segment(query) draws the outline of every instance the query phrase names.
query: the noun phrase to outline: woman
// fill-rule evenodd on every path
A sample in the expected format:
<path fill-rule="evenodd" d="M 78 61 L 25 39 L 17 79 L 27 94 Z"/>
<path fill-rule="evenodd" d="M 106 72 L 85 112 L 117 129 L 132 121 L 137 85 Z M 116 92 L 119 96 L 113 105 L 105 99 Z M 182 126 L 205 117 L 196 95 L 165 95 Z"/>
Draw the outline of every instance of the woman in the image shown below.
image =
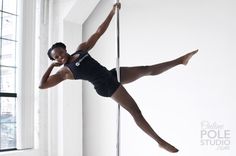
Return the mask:
<path fill-rule="evenodd" d="M 191 57 L 199 50 L 194 51 L 176 59 L 171 61 L 158 64 L 150 66 L 126 67 L 120 67 L 121 79 L 120 83 L 117 81 L 115 68 L 109 71 L 95 60 L 88 54 L 88 51 L 93 48 L 97 41 L 107 29 L 115 13 L 116 8 L 120 9 L 120 3 L 116 3 L 103 23 L 99 27 L 97 30 L 87 41 L 80 44 L 75 53 L 71 55 L 67 53 L 65 44 L 61 43 L 57 43 L 53 45 L 48 51 L 48 55 L 51 60 L 56 60 L 48 68 L 44 74 L 41 80 L 39 87 L 40 89 L 44 89 L 52 87 L 63 81 L 67 79 L 81 79 L 90 81 L 94 86 L 98 94 L 105 97 L 110 97 L 114 100 L 129 112 L 133 117 L 135 121 L 140 128 L 157 142 L 159 146 L 165 149 L 170 152 L 178 152 L 178 149 L 168 143 L 158 136 L 148 123 L 144 118 L 139 108 L 136 103 L 123 86 L 123 85 L 134 81 L 144 76 L 152 75 L 156 75 L 161 73 L 171 68 L 181 64 L 186 65 Z M 52 68 L 64 65 L 55 74 L 51 75 Z"/>

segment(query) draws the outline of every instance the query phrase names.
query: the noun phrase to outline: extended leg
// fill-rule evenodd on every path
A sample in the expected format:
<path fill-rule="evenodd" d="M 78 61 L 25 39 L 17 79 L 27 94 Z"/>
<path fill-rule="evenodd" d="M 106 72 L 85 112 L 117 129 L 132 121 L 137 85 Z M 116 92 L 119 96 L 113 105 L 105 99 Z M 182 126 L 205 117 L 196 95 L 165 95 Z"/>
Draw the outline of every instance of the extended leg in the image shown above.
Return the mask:
<path fill-rule="evenodd" d="M 159 143 L 159 146 L 165 149 L 170 152 L 178 152 L 178 149 L 168 143 L 158 136 L 154 130 L 151 127 L 142 115 L 142 114 L 139 108 L 136 103 L 133 99 L 125 89 L 122 84 L 112 96 L 112 100 L 113 99 L 130 113 L 133 117 L 137 125 L 147 134 L 155 140 L 155 141 Z"/>
<path fill-rule="evenodd" d="M 120 68 L 121 74 L 121 82 L 122 84 L 126 84 L 134 81 L 144 76 L 155 75 L 157 75 L 168 70 L 170 70 L 169 69 L 181 64 L 186 65 L 190 59 L 198 50 L 196 50 L 194 51 L 189 53 L 174 60 L 158 64 L 147 66 L 128 67 L 122 67 Z"/>

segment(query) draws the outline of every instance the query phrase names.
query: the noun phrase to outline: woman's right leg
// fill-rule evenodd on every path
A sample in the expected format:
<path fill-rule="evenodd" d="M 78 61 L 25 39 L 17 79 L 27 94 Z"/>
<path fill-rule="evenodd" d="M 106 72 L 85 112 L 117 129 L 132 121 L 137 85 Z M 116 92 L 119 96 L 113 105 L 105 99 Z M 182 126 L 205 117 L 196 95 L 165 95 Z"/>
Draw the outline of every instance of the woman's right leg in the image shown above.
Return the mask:
<path fill-rule="evenodd" d="M 178 152 L 178 149 L 168 143 L 157 135 L 156 133 L 145 119 L 142 115 L 142 114 L 137 104 L 122 85 L 120 85 L 120 86 L 112 96 L 113 101 L 114 100 L 129 112 L 133 117 L 137 125 L 147 134 L 151 137 L 157 142 L 159 143 L 159 146 L 165 149 L 170 152 Z"/>
<path fill-rule="evenodd" d="M 198 50 L 196 50 L 194 51 L 189 53 L 178 58 L 174 60 L 161 63 L 147 66 L 126 67 L 122 67 L 120 68 L 121 76 L 121 82 L 122 84 L 126 84 L 134 81 L 144 76 L 155 75 L 157 75 L 170 69 L 176 66 L 181 64 L 186 65 L 190 59 Z"/>

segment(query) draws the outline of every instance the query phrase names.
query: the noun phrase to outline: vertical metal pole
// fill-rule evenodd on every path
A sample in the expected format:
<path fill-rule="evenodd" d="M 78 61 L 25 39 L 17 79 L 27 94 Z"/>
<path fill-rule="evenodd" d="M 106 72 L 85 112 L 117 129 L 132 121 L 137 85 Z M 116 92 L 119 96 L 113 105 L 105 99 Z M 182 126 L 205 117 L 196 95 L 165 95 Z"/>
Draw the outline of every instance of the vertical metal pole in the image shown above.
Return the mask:
<path fill-rule="evenodd" d="M 117 29 L 116 29 L 117 45 L 117 56 L 116 65 L 117 79 L 119 83 L 120 81 L 120 28 L 119 13 L 119 9 L 117 9 L 117 18 L 116 22 L 117 21 L 116 25 Z M 116 151 L 116 156 L 120 156 L 120 106 L 118 103 L 117 118 L 117 143 L 116 147 L 117 153 Z M 119 3 L 119 0 L 116 0 L 117 3 Z"/>

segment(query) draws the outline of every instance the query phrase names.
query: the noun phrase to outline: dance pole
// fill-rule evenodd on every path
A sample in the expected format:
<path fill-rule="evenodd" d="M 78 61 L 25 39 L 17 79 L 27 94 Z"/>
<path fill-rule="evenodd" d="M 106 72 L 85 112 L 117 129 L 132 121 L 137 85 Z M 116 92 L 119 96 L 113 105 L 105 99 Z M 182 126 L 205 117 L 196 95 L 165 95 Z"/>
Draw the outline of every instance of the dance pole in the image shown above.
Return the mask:
<path fill-rule="evenodd" d="M 120 29 L 119 25 L 120 27 L 119 16 L 119 9 L 117 9 L 117 18 L 116 22 L 117 20 L 116 26 L 117 30 L 116 28 L 117 45 L 116 44 L 117 48 L 117 54 L 116 65 L 117 79 L 119 83 L 120 81 Z M 117 138 L 116 151 L 117 149 L 116 153 L 116 156 L 120 156 L 120 106 L 118 103 L 117 118 Z M 117 3 L 119 3 L 119 0 L 116 0 Z"/>

